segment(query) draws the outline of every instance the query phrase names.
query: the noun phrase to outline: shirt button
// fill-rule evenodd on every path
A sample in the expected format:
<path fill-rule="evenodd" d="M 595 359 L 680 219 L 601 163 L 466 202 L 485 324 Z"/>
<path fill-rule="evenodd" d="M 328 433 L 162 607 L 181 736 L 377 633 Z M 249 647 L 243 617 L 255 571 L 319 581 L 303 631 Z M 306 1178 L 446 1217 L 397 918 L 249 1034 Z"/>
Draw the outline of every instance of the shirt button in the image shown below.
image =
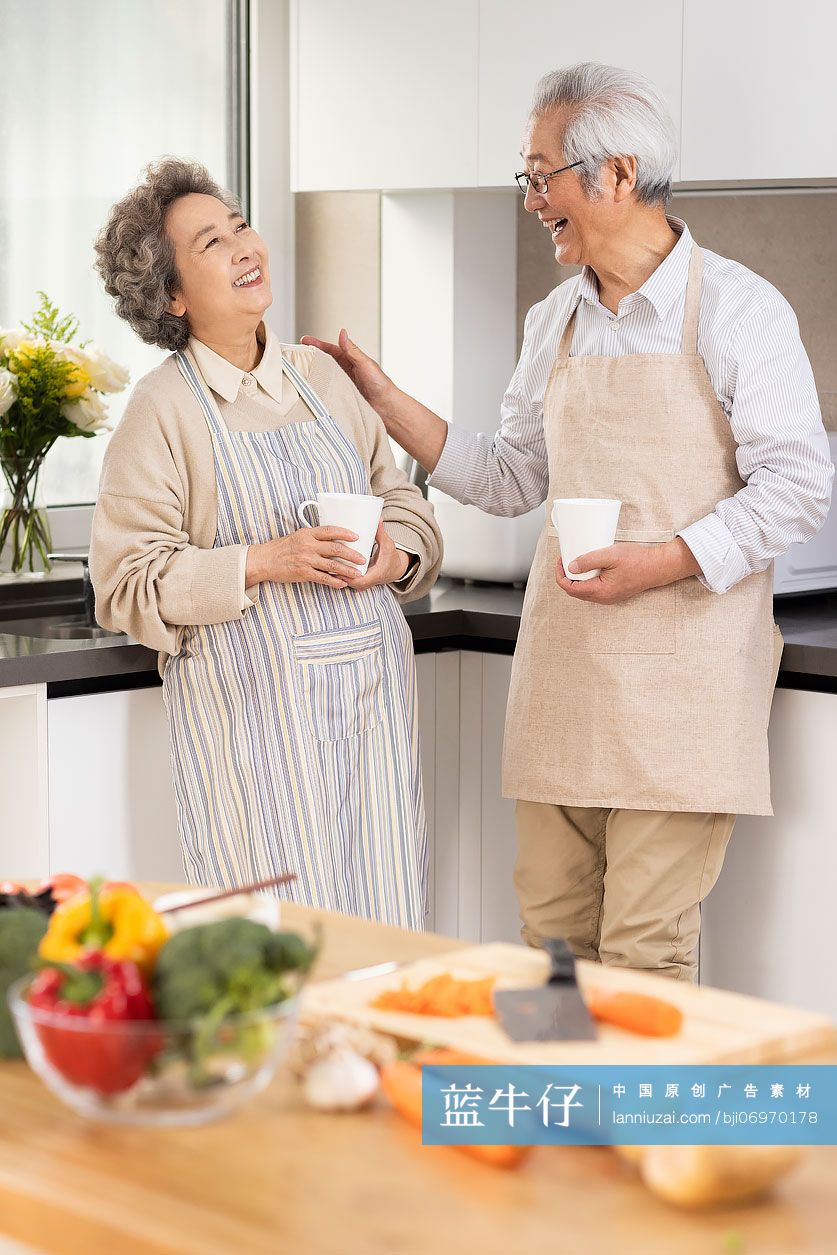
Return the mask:
<path fill-rule="evenodd" d="M 257 382 L 253 376 L 249 374 L 245 374 L 242 378 L 242 385 L 247 392 L 253 392 L 257 386 Z"/>

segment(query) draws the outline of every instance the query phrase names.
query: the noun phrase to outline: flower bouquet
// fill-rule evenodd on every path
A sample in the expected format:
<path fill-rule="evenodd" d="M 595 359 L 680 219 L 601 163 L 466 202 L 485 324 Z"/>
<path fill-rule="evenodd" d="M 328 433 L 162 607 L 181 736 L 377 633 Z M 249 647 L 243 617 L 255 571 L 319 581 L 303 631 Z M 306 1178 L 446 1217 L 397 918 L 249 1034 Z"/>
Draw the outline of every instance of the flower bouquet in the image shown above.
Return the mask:
<path fill-rule="evenodd" d="M 31 322 L 13 330 L 0 331 L 0 467 L 8 491 L 0 512 L 0 554 L 9 546 L 11 571 L 35 570 L 36 557 L 44 570 L 49 570 L 51 542 L 46 510 L 39 507 L 36 498 L 38 479 L 46 454 L 59 437 L 91 437 L 108 427 L 103 394 L 121 392 L 128 384 L 128 372 L 89 343 L 74 344 L 79 324 L 73 316 L 63 316 L 41 291 L 40 304 Z"/>

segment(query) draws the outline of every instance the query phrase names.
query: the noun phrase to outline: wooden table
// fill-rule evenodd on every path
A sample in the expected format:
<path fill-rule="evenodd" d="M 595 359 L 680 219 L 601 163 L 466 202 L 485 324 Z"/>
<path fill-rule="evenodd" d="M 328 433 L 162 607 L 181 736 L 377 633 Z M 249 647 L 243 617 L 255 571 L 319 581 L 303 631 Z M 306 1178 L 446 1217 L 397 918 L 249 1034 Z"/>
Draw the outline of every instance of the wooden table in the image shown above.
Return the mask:
<path fill-rule="evenodd" d="M 85 1121 L 60 1105 L 23 1063 L 0 1063 L 0 1233 L 54 1255 L 319 1255 L 441 1255 L 449 1250 L 471 1255 L 563 1252 L 590 1255 L 722 1255 L 733 1250 L 742 1255 L 826 1255 L 837 1243 L 837 1148 L 809 1148 L 799 1169 L 785 1179 L 769 1202 L 697 1215 L 677 1211 L 651 1196 L 614 1152 L 606 1147 L 539 1147 L 520 1171 L 503 1174 L 446 1147 L 421 1147 L 418 1134 L 382 1103 L 369 1112 L 337 1116 L 316 1114 L 303 1105 L 295 1083 L 281 1076 L 266 1092 L 228 1120 L 197 1129 L 155 1130 L 101 1126 Z M 437 935 L 418 934 L 288 905 L 283 914 L 288 927 L 302 927 L 319 917 L 325 925 L 326 947 L 316 972 L 322 978 L 386 959 L 407 960 L 455 948 L 459 943 Z M 817 1062 L 837 1062 L 836 1056 L 819 1056 Z"/>

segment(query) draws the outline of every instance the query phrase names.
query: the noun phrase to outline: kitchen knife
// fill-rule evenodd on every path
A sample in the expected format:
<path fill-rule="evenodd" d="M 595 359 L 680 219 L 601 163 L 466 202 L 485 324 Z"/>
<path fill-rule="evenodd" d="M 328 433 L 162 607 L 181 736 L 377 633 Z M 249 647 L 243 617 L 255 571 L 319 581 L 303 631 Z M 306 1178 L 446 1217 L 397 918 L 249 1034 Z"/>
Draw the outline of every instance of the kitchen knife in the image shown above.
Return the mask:
<path fill-rule="evenodd" d="M 546 939 L 543 946 L 550 958 L 550 970 L 546 984 L 532 988 L 513 990 L 496 990 L 493 995 L 494 1004 L 500 1023 L 510 1038 L 516 1041 L 570 1041 L 593 1040 L 597 1039 L 597 1029 L 578 988 L 575 970 L 575 958 L 564 939 Z"/>

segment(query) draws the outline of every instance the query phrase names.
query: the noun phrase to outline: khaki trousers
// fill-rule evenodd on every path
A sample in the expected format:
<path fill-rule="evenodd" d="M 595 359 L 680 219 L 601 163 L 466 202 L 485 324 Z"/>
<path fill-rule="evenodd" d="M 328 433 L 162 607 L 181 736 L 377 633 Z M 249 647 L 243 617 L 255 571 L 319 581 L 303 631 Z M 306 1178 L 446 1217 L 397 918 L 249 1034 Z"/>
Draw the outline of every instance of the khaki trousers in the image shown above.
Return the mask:
<path fill-rule="evenodd" d="M 517 803 L 518 852 L 514 877 L 519 902 L 524 940 L 537 947 L 545 937 L 563 937 L 577 957 L 617 966 L 654 971 L 681 981 L 697 980 L 697 946 L 700 929 L 700 904 L 717 881 L 736 816 L 725 814 L 585 808 L 521 801 Z"/>

